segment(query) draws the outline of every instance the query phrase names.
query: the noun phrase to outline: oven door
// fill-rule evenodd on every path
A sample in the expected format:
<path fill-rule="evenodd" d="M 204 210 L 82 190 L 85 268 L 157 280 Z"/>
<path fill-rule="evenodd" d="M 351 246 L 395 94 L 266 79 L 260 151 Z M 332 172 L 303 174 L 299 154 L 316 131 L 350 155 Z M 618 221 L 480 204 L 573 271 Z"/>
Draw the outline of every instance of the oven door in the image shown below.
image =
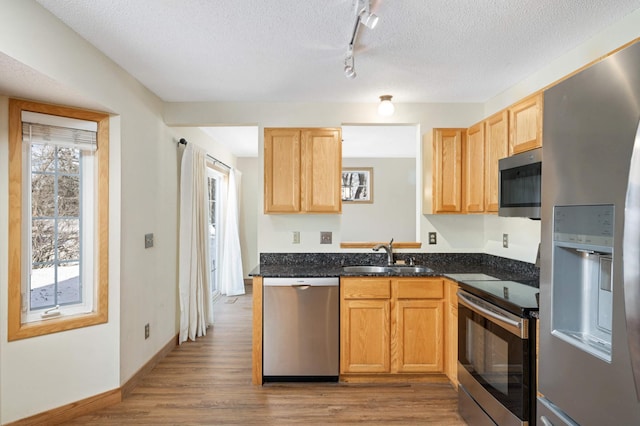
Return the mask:
<path fill-rule="evenodd" d="M 458 294 L 459 298 L 458 327 L 458 379 L 464 390 L 498 425 L 525 425 L 530 419 L 531 411 L 531 385 L 532 375 L 529 351 L 528 320 L 512 314 L 484 300 L 461 290 Z"/>

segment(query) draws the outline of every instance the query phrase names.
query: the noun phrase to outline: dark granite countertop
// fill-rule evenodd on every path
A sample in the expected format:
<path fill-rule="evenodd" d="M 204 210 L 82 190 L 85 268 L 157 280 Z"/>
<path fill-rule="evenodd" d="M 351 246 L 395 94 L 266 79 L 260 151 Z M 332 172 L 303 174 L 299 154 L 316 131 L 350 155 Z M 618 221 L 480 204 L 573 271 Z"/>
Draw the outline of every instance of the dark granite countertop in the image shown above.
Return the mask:
<path fill-rule="evenodd" d="M 386 266 L 386 255 L 363 253 L 269 253 L 261 255 L 261 264 L 250 273 L 251 276 L 274 277 L 325 277 L 374 276 L 429 277 L 442 276 L 458 282 L 461 288 L 482 298 L 498 305 L 516 314 L 536 318 L 538 313 L 538 303 L 537 292 L 539 285 L 539 268 L 532 264 L 485 254 L 433 253 L 397 254 L 395 260 L 406 261 L 410 258 L 417 264 L 431 268 L 430 272 L 400 272 L 396 270 L 389 272 L 346 272 L 342 266 L 367 265 Z"/>
<path fill-rule="evenodd" d="M 412 272 L 359 273 L 345 272 L 342 267 L 353 265 L 385 265 L 386 255 L 363 253 L 268 253 L 261 255 L 261 264 L 250 272 L 250 276 L 277 277 L 327 277 L 350 276 L 401 276 L 412 277 L 445 276 L 459 282 L 463 280 L 456 274 L 482 274 L 503 280 L 517 281 L 529 286 L 537 287 L 539 270 L 534 265 L 527 263 L 485 254 L 445 253 L 404 253 L 396 255 L 396 259 L 401 261 L 413 258 L 416 264 L 426 266 L 433 271 L 416 273 Z"/>

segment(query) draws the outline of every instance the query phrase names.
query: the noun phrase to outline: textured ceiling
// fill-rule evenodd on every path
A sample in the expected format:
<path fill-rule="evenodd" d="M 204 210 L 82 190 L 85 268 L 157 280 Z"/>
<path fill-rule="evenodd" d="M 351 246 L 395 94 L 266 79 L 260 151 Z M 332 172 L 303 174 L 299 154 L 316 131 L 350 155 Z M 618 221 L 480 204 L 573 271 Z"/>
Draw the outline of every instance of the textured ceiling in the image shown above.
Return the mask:
<path fill-rule="evenodd" d="M 372 0 L 372 9 L 381 19 L 374 31 L 361 26 L 356 47 L 355 63 L 358 77 L 351 81 L 343 76 L 343 61 L 355 19 L 354 0 L 76 0 L 36 0 L 42 5 L 121 66 L 165 101 L 240 101 L 373 102 L 382 94 L 392 94 L 395 102 L 483 102 L 503 91 L 624 16 L 640 7 L 640 0 Z"/>

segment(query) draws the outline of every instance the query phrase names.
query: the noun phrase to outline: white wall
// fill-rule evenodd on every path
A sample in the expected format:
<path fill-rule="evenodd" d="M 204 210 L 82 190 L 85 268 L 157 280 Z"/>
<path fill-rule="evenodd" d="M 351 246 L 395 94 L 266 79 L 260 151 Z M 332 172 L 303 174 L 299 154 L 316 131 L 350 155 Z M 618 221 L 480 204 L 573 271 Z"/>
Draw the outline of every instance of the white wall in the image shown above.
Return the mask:
<path fill-rule="evenodd" d="M 117 388 L 150 359 L 176 333 L 177 195 L 177 154 L 175 145 L 162 119 L 162 102 L 136 81 L 32 0 L 20 1 L 0 0 L 0 52 L 74 93 L 80 94 L 102 110 L 113 113 L 111 121 L 110 185 L 109 320 L 106 324 L 8 343 L 6 338 L 7 316 L 0 316 L 0 374 L 1 380 L 0 423 L 10 422 Z M 6 312 L 7 302 L 7 187 L 7 100 L 3 96 L 0 100 L 0 180 L 0 262 L 0 311 Z M 155 232 L 155 247 L 144 250 L 143 234 Z M 151 339 L 144 340 L 143 329 L 146 322 L 151 323 Z M 55 103 L 49 93 L 43 92 L 41 98 Z"/>
<path fill-rule="evenodd" d="M 510 88 L 488 100 L 485 105 L 485 116 L 487 117 L 494 113 L 531 94 L 548 86 L 588 64 L 601 58 L 616 49 L 640 36 L 640 8 L 594 36 L 589 40 L 570 50 L 538 71 L 533 69 L 531 75 Z"/>
<path fill-rule="evenodd" d="M 534 72 L 527 78 L 505 91 L 488 100 L 485 105 L 484 117 L 487 117 L 496 112 L 539 90 L 543 89 L 627 43 L 640 37 L 640 8 L 618 22 L 597 34 L 586 42 L 572 49 L 543 68 Z M 540 222 L 526 219 L 502 218 L 487 216 L 485 223 L 485 240 L 484 249 L 487 253 L 529 262 L 535 262 L 538 244 L 540 240 Z M 508 233 L 510 241 L 509 249 L 502 248 L 502 233 Z"/>
<path fill-rule="evenodd" d="M 485 234 L 483 251 L 489 254 L 523 261 L 535 264 L 540 236 L 541 225 L 539 220 L 533 220 L 526 218 L 503 218 L 493 215 L 484 215 L 484 226 Z M 503 248 L 503 234 L 508 234 L 508 248 Z"/>
<path fill-rule="evenodd" d="M 178 154 L 175 142 L 183 133 L 164 125 L 182 126 L 229 124 L 260 125 L 260 153 L 263 127 L 287 126 L 312 127 L 339 126 L 345 123 L 417 123 L 428 141 L 432 127 L 466 127 L 624 43 L 640 36 L 640 9 L 512 88 L 483 104 L 397 104 L 394 117 L 383 120 L 376 115 L 376 103 L 310 104 L 219 103 L 164 104 L 136 81 L 32 0 L 0 0 L 0 52 L 89 100 L 100 109 L 113 113 L 111 124 L 109 319 L 107 324 L 8 343 L 6 338 L 7 318 L 0 315 L 0 423 L 6 423 L 113 389 L 125 382 L 176 334 L 177 218 L 177 199 Z M 424 246 L 424 251 L 481 251 L 533 261 L 532 253 L 540 234 L 536 223 L 482 216 L 461 217 L 420 215 L 419 221 L 423 242 L 426 231 L 434 230 L 440 234 L 438 247 Z M 335 216 L 315 216 L 283 217 L 262 214 L 262 161 L 261 157 L 242 164 L 253 169 L 242 178 L 246 190 L 256 208 L 255 228 L 247 227 L 245 233 L 254 229 L 257 234 L 253 259 L 260 252 L 291 251 L 290 232 L 295 229 L 305 232 L 334 231 L 334 245 L 321 245 L 314 241 L 299 246 L 300 251 L 339 251 L 340 219 Z M 0 208 L 0 311 L 7 312 L 7 208 Z M 0 97 L 0 170 L 7 170 L 7 99 Z M 0 172 L 0 205 L 8 204 L 7 175 Z M 514 250 L 501 251 L 501 234 L 507 230 Z M 424 152 L 426 182 L 431 180 L 431 152 Z M 155 247 L 144 250 L 143 234 L 155 233 Z M 143 340 L 143 328 L 148 321 L 151 325 L 151 339 Z M 210 153 L 230 162 L 225 151 Z M 48 93 L 42 93 L 42 99 L 56 102 Z"/>
<path fill-rule="evenodd" d="M 339 242 L 343 240 L 344 227 L 343 218 L 339 215 L 263 215 L 263 165 L 262 151 L 263 127 L 318 127 L 360 123 L 380 123 L 382 119 L 376 113 L 376 104 L 307 104 L 215 103 L 167 103 L 165 109 L 165 120 L 170 124 L 209 125 L 222 124 L 258 124 L 260 141 L 259 158 L 239 161 L 249 173 L 243 176 L 244 225 L 243 249 L 254 255 L 246 256 L 244 263 L 245 275 L 259 263 L 259 252 L 327 252 L 354 251 L 340 249 Z M 510 227 L 511 220 L 488 215 L 420 215 L 421 205 L 419 201 L 416 207 L 418 238 L 423 244 L 421 252 L 483 252 L 533 263 L 540 235 L 539 227 Z M 482 107 L 476 104 L 397 104 L 394 116 L 387 123 L 419 123 L 419 131 L 423 140 L 417 164 L 417 176 L 424 175 L 424 179 L 416 179 L 418 196 L 424 190 L 430 195 L 432 154 L 431 147 L 431 135 L 433 127 L 467 127 L 485 117 Z M 331 231 L 333 235 L 333 244 L 319 244 L 320 231 Z M 509 232 L 512 243 L 508 249 L 502 249 L 502 232 Z M 428 245 L 428 232 L 437 232 L 438 241 L 437 245 Z M 301 244 L 292 244 L 292 231 L 300 231 Z M 495 235 L 499 235 L 500 248 L 494 247 Z M 431 210 L 428 202 L 425 210 Z"/>
<path fill-rule="evenodd" d="M 388 241 L 393 238 L 397 241 L 416 241 L 416 158 L 343 158 L 343 167 L 373 167 L 373 203 L 343 203 L 340 219 L 341 240 L 349 242 L 360 241 Z M 319 239 L 319 235 L 312 235 L 311 238 Z"/>
<path fill-rule="evenodd" d="M 263 207 L 259 202 L 259 198 L 255 195 L 262 181 L 260 174 L 259 158 L 255 157 L 237 158 L 237 167 L 242 173 L 242 181 L 239 201 L 240 223 L 240 232 L 241 250 L 243 265 L 243 273 L 246 278 L 253 268 L 259 264 L 259 259 L 257 247 L 257 217 L 258 213 Z"/>
<path fill-rule="evenodd" d="M 259 145 L 258 173 L 243 178 L 244 189 L 252 188 L 252 196 L 257 197 L 256 226 L 256 255 L 261 252 L 334 252 L 341 251 L 339 244 L 341 240 L 341 219 L 339 215 L 264 215 L 262 211 L 263 199 L 263 127 L 338 127 L 344 124 L 373 123 L 393 123 L 418 124 L 420 134 L 430 135 L 433 127 L 466 127 L 483 118 L 483 106 L 479 104 L 397 104 L 395 114 L 390 118 L 382 119 L 377 113 L 377 103 L 327 103 L 319 104 L 297 103 L 166 103 L 165 108 L 165 120 L 170 125 L 250 124 L 259 126 Z M 424 152 L 425 170 L 420 170 L 422 163 L 418 160 L 416 173 L 419 177 L 421 172 L 425 172 L 427 181 L 431 182 L 431 149 Z M 481 251 L 484 245 L 480 237 L 460 241 L 470 241 L 469 245 L 456 247 L 461 251 Z M 331 231 L 333 235 L 333 244 L 319 244 L 320 231 Z M 291 245 L 291 231 L 301 231 L 301 244 Z M 417 220 L 420 226 L 428 225 L 428 219 L 421 215 Z M 421 193 L 422 181 L 417 181 L 417 192 Z M 453 226 L 450 232 L 457 232 Z"/>

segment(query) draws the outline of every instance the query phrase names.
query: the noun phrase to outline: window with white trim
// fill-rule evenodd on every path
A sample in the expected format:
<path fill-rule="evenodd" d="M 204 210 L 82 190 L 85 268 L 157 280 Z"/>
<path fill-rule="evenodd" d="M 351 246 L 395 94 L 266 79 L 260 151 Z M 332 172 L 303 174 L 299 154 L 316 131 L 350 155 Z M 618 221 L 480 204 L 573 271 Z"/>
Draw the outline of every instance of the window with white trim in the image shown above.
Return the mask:
<path fill-rule="evenodd" d="M 22 322 L 30 322 L 66 314 L 89 313 L 93 308 L 94 219 L 96 215 L 93 195 L 96 191 L 96 179 L 94 163 L 94 153 L 96 149 L 97 123 L 23 111 L 22 115 L 24 188 L 23 197 L 24 237 L 23 258 L 31 260 L 23 272 Z"/>
<path fill-rule="evenodd" d="M 8 341 L 105 323 L 108 319 L 108 196 L 109 116 L 103 113 L 20 100 L 10 99 L 9 106 L 9 267 Z"/>

